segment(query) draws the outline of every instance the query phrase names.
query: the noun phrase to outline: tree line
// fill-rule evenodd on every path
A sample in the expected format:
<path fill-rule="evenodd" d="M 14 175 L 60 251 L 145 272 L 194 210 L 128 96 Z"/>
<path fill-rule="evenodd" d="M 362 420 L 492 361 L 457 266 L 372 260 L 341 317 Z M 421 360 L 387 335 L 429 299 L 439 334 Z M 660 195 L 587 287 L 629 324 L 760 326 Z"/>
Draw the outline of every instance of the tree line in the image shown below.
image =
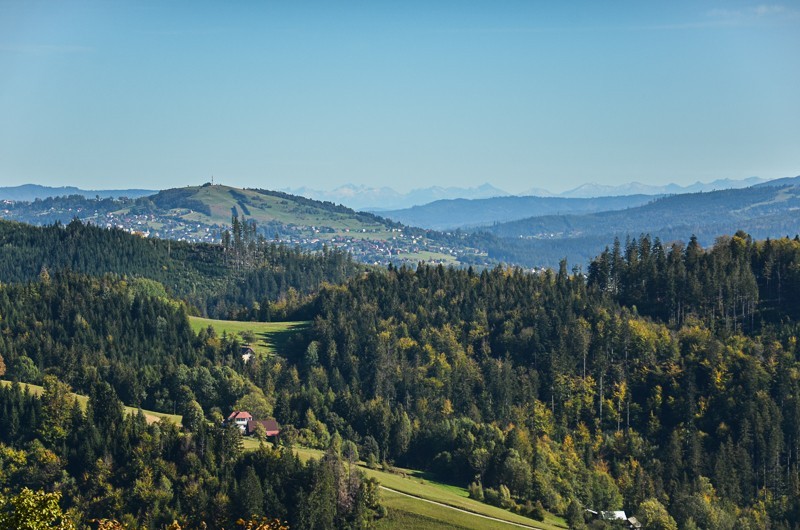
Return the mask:
<path fill-rule="evenodd" d="M 58 223 L 41 227 L 0 220 L 0 281 L 17 283 L 35 280 L 43 270 L 59 271 L 65 269 L 93 276 L 108 274 L 153 280 L 162 284 L 170 296 L 186 301 L 195 313 L 216 318 L 239 318 L 250 315 L 269 321 L 274 313 L 278 319 L 285 315 L 287 302 L 300 305 L 303 298 L 317 291 L 323 282 L 340 283 L 363 269 L 347 253 L 333 249 L 313 254 L 294 247 L 275 244 L 257 235 L 254 223 L 242 221 L 234 217 L 233 230 L 225 232 L 222 245 L 198 244 L 139 237 L 119 229 L 105 229 L 75 220 L 66 225 Z"/>
<path fill-rule="evenodd" d="M 0 387 L 0 528 L 70 528 L 163 528 L 174 522 L 169 528 L 233 528 L 237 520 L 259 521 L 269 513 L 269 520 L 284 521 L 289 527 L 315 529 L 372 527 L 380 505 L 376 482 L 365 478 L 342 453 L 342 447 L 333 445 L 321 459 L 302 463 L 291 450 L 263 444 L 255 451 L 243 452 L 240 429 L 203 422 L 181 428 L 166 419 L 150 424 L 142 413 L 126 414 L 112 387 L 101 380 L 94 381 L 85 410 L 68 392 L 70 387 L 47 375 L 41 397 L 33 396 L 18 384 Z M 283 528 L 287 526 L 264 524 L 261 528 Z"/>

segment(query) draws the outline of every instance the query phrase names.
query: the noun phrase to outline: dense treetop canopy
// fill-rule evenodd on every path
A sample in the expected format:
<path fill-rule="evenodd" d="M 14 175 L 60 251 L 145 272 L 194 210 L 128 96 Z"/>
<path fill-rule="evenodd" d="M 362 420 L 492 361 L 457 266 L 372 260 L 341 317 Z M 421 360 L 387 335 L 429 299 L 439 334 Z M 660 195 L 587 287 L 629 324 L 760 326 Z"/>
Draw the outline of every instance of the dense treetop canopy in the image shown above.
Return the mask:
<path fill-rule="evenodd" d="M 582 506 L 596 510 L 627 509 L 655 528 L 797 528 L 800 523 L 800 357 L 797 341 L 800 305 L 800 240 L 754 241 L 741 231 L 704 250 L 696 241 L 666 246 L 650 235 L 612 244 L 582 272 L 567 267 L 538 274 L 505 267 L 479 271 L 421 264 L 415 268 L 360 269 L 338 252 L 309 255 L 251 239 L 243 225 L 220 247 L 169 244 L 79 225 L 36 228 L 0 223 L 0 350 L 8 379 L 46 385 L 40 399 L 13 385 L 0 391 L 0 489 L 28 487 L 62 493 L 61 505 L 95 517 L 113 517 L 154 526 L 177 518 L 194 523 L 211 517 L 262 516 L 285 518 L 298 527 L 368 528 L 378 510 L 369 481 L 348 478 L 345 453 L 375 464 L 384 461 L 426 470 L 468 487 L 472 496 L 513 509 L 536 503 L 579 526 Z M 244 363 L 240 355 L 242 338 L 205 329 L 194 334 L 186 318 L 191 311 L 250 319 L 302 319 L 311 321 L 275 354 Z M 219 419 L 246 403 L 274 416 L 283 427 L 282 442 L 333 450 L 330 458 L 304 466 L 287 451 L 266 449 L 244 454 L 235 432 L 219 427 Z M 164 422 L 147 426 L 143 417 L 123 415 L 120 403 L 184 415 L 183 429 Z M 65 384 L 90 397 L 85 410 L 66 399 Z M 149 249 L 152 261 L 125 258 L 125 250 Z M 194 282 L 210 269 L 209 285 Z"/>

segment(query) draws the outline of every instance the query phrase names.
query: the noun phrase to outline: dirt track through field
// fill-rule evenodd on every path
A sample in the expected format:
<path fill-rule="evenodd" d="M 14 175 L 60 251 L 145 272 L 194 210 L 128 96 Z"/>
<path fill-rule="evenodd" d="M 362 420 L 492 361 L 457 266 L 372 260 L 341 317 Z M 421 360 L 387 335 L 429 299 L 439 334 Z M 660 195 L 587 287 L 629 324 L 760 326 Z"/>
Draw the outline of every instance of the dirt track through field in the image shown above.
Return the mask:
<path fill-rule="evenodd" d="M 539 527 L 509 521 L 485 515 L 480 514 L 459 508 L 435 501 L 429 500 L 424 498 L 409 494 L 383 486 L 380 486 L 380 488 L 393 493 L 436 505 L 442 507 L 461 512 L 467 514 L 505 524 L 536 530 L 543 530 Z"/>

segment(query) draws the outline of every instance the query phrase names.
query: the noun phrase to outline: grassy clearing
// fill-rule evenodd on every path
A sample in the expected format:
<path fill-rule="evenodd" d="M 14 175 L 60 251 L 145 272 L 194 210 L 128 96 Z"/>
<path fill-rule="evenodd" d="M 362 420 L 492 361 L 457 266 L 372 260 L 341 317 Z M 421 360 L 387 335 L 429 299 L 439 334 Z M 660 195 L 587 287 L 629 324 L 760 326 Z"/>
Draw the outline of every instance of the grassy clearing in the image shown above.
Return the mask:
<path fill-rule="evenodd" d="M 154 423 L 159 421 L 160 419 L 165 418 L 174 423 L 180 425 L 182 421 L 182 415 L 169 414 L 146 410 L 142 410 L 148 423 Z M 30 393 L 38 396 L 42 394 L 43 390 L 42 386 L 25 383 L 20 383 L 23 388 L 27 388 Z M 88 401 L 88 397 L 81 394 L 69 393 L 81 406 L 85 410 Z M 139 409 L 135 407 L 124 406 L 125 412 L 129 414 L 137 414 Z M 0 385 L 9 386 L 13 383 L 6 380 L 0 380 Z"/>
<path fill-rule="evenodd" d="M 345 234 L 348 229 L 352 231 L 366 229 L 385 229 L 384 225 L 358 219 L 351 214 L 329 211 L 314 205 L 310 205 L 287 198 L 261 194 L 251 190 L 239 190 L 221 185 L 195 188 L 192 198 L 201 202 L 208 206 L 210 215 L 196 211 L 181 209 L 172 212 L 187 222 L 199 222 L 205 224 L 230 225 L 233 208 L 241 218 L 252 219 L 261 225 L 271 222 L 307 227 L 305 231 L 310 232 L 311 226 L 332 228 L 339 234 Z M 247 214 L 243 209 L 239 200 L 245 196 Z"/>
<path fill-rule="evenodd" d="M 381 530 L 408 529 L 438 530 L 445 529 L 471 529 L 506 530 L 520 527 L 467 514 L 394 493 L 390 491 L 383 490 L 381 494 L 382 500 L 388 511 L 388 516 L 378 522 L 377 528 Z"/>
<path fill-rule="evenodd" d="M 300 457 L 301 461 L 305 462 L 311 459 L 319 459 L 324 455 L 324 451 L 313 449 L 294 446 L 293 451 Z"/>
<path fill-rule="evenodd" d="M 459 263 L 456 257 L 449 254 L 439 252 L 427 251 L 418 251 L 420 252 L 408 253 L 401 253 L 400 256 L 407 259 L 415 261 L 424 261 L 428 263 L 441 263 L 445 265 L 455 265 Z"/>
<path fill-rule="evenodd" d="M 303 321 L 287 322 L 251 322 L 220 320 L 189 316 L 191 328 L 196 332 L 209 326 L 213 327 L 216 333 L 221 336 L 224 332 L 228 335 L 239 335 L 243 332 L 252 331 L 256 337 L 256 341 L 249 345 L 257 355 L 266 355 L 279 354 L 286 342 L 292 334 L 303 329 L 308 326 L 308 322 Z"/>
<path fill-rule="evenodd" d="M 500 519 L 538 527 L 548 530 L 567 527 L 561 519 L 548 515 L 544 522 L 538 522 L 503 509 L 470 499 L 465 488 L 447 484 L 426 478 L 422 478 L 424 475 L 418 471 L 402 469 L 396 471 L 403 474 L 390 473 L 364 468 L 366 474 L 379 480 L 382 485 L 391 489 L 472 512 Z"/>
<path fill-rule="evenodd" d="M 477 514 L 549 530 L 557 530 L 567 528 L 562 520 L 548 514 L 546 520 L 541 523 L 471 499 L 464 488 L 431 480 L 419 471 L 396 468 L 393 473 L 366 468 L 362 464 L 362 469 L 367 476 L 375 478 L 385 487 L 423 499 L 436 502 Z M 407 529 L 473 529 L 504 530 L 518 527 L 486 519 L 387 491 L 382 489 L 383 501 L 388 510 L 388 517 L 378 522 L 378 528 L 382 530 Z M 182 416 L 142 410 L 149 424 L 164 418 L 180 425 Z M 302 461 L 319 458 L 325 453 L 319 450 L 294 446 L 294 451 Z M 243 448 L 249 451 L 258 449 L 262 444 L 251 436 L 243 439 Z M 43 387 L 21 382 L 32 394 L 41 395 Z M 70 393 L 84 409 L 88 401 L 88 396 Z M 126 406 L 125 411 L 130 414 L 138 413 L 138 409 Z M 11 385 L 10 381 L 0 380 L 0 385 L 6 386 Z"/>
<path fill-rule="evenodd" d="M 253 451 L 259 448 L 261 442 L 252 437 L 243 437 L 243 447 L 245 451 Z"/>
<path fill-rule="evenodd" d="M 563 520 L 548 513 L 544 522 L 539 522 L 487 504 L 470 499 L 465 488 L 433 480 L 420 471 L 398 468 L 391 472 L 370 469 L 364 466 L 362 461 L 359 466 L 368 477 L 375 478 L 385 487 L 396 491 L 470 512 L 503 520 L 541 528 L 545 530 L 558 530 L 568 528 Z M 507 529 L 515 526 L 481 518 L 383 490 L 384 503 L 389 510 L 389 518 L 380 522 L 379 529 L 407 528 L 470 528 Z M 295 446 L 293 450 L 304 462 L 312 458 L 317 459 L 323 455 L 324 451 Z M 255 449 L 260 445 L 256 440 L 245 439 L 245 449 Z"/>

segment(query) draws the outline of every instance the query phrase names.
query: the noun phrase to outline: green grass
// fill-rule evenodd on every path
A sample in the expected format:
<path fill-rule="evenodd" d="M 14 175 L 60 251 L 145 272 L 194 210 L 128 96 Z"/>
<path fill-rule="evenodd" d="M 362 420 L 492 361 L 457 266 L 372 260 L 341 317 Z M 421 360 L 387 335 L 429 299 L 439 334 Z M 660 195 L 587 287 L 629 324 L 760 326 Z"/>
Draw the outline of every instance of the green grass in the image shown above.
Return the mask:
<path fill-rule="evenodd" d="M 513 513 L 503 509 L 470 499 L 465 488 L 444 483 L 428 478 L 423 478 L 424 474 L 418 471 L 405 469 L 397 469 L 396 473 L 392 473 L 364 468 L 366 474 L 379 480 L 381 484 L 391 489 L 472 512 L 505 520 L 538 527 L 549 530 L 566 527 L 561 519 L 549 515 L 542 523 Z"/>
<path fill-rule="evenodd" d="M 259 448 L 260 442 L 256 439 L 252 437 L 243 437 L 243 447 L 245 451 L 253 451 Z"/>
<path fill-rule="evenodd" d="M 331 235 L 345 235 L 348 228 L 351 233 L 365 229 L 369 232 L 377 229 L 386 230 L 386 226 L 380 223 L 361 220 L 350 214 L 330 211 L 316 205 L 304 204 L 291 199 L 261 194 L 251 190 L 233 188 L 222 185 L 190 187 L 190 199 L 199 201 L 208 207 L 209 215 L 199 211 L 182 208 L 173 209 L 168 213 L 188 224 L 199 223 L 205 226 L 212 225 L 230 225 L 234 207 L 241 218 L 253 219 L 260 225 L 275 222 L 300 228 L 303 234 L 309 237 L 312 233 L 311 227 L 332 228 L 337 233 Z M 246 215 L 239 202 L 239 195 L 246 197 L 246 208 L 250 212 Z M 331 234 L 320 232 L 321 239 L 330 238 Z M 115 213 L 124 214 L 130 208 L 124 208 Z M 148 223 L 147 227 L 154 228 L 154 223 Z M 201 229 L 196 235 L 203 234 Z"/>
<path fill-rule="evenodd" d="M 382 501 L 388 512 L 388 516 L 377 523 L 378 530 L 411 529 L 431 530 L 454 529 L 468 529 L 507 530 L 520 527 L 486 519 L 442 507 L 414 499 L 389 491 L 383 490 L 381 493 Z"/>
<path fill-rule="evenodd" d="M 549 530 L 557 530 L 567 528 L 564 520 L 548 513 L 544 522 L 539 522 L 469 498 L 466 488 L 445 483 L 432 479 L 420 471 L 400 468 L 396 468 L 391 472 L 369 469 L 361 463 L 360 468 L 369 477 L 375 478 L 386 488 L 474 513 Z M 514 526 L 492 521 L 393 493 L 389 491 L 381 490 L 385 505 L 389 511 L 389 518 L 380 522 L 379 529 L 406 528 L 489 528 L 515 528 Z M 320 458 L 325 452 L 319 450 L 294 446 L 293 450 L 303 461 Z M 245 449 L 256 449 L 259 445 L 256 440 L 245 439 Z"/>
<path fill-rule="evenodd" d="M 261 194 L 251 190 L 237 189 L 222 185 L 194 187 L 192 199 L 200 201 L 209 207 L 210 215 L 194 211 L 190 213 L 182 208 L 172 212 L 188 222 L 199 222 L 205 224 L 217 224 L 230 225 L 232 209 L 235 208 L 240 216 L 254 220 L 261 225 L 274 221 L 281 223 L 305 227 L 315 226 L 332 228 L 341 235 L 345 233 L 345 229 L 352 231 L 364 229 L 372 230 L 376 228 L 385 229 L 385 225 L 362 221 L 349 214 L 328 211 L 320 207 L 300 203 L 291 199 Z M 249 214 L 245 214 L 238 201 L 238 194 L 246 197 Z M 231 195 L 231 190 L 235 191 L 237 196 Z"/>
<path fill-rule="evenodd" d="M 324 455 L 324 451 L 296 446 L 292 448 L 294 452 L 299 456 L 301 461 L 305 462 L 311 459 L 319 459 Z"/>
<path fill-rule="evenodd" d="M 459 263 L 456 257 L 449 254 L 439 252 L 427 251 L 423 251 L 408 253 L 402 252 L 400 256 L 407 259 L 415 261 L 436 262 L 441 262 L 445 265 L 455 265 Z"/>
<path fill-rule="evenodd" d="M 192 329 L 196 332 L 209 326 L 213 327 L 220 337 L 224 332 L 230 335 L 237 335 L 246 331 L 252 331 L 256 337 L 256 341 L 249 345 L 257 355 L 262 355 L 280 354 L 289 338 L 294 333 L 308 326 L 308 322 L 301 321 L 289 322 L 250 322 L 219 320 L 190 316 L 189 318 Z"/>
<path fill-rule="evenodd" d="M 178 415 L 170 414 L 147 410 L 142 410 L 148 423 L 154 423 L 163 418 L 165 418 L 174 423 L 180 425 L 182 421 L 182 416 Z M 20 383 L 23 388 L 27 388 L 30 393 L 38 396 L 42 394 L 43 390 L 42 386 L 25 383 Z M 81 406 L 85 410 L 88 400 L 87 396 L 74 393 L 69 393 Z M 124 406 L 125 412 L 129 414 L 137 414 L 139 409 L 135 407 Z M 6 380 L 0 380 L 0 385 L 9 386 L 13 383 Z"/>
<path fill-rule="evenodd" d="M 419 499 L 429 500 L 474 513 L 549 530 L 555 530 L 567 528 L 562 519 L 549 514 L 543 523 L 468 498 L 467 490 L 461 487 L 439 482 L 416 470 L 396 468 L 392 472 L 370 469 L 362 465 L 361 468 L 368 477 L 376 478 L 384 487 L 419 498 L 411 498 L 382 489 L 383 504 L 388 508 L 388 516 L 379 522 L 378 528 L 382 530 L 404 529 L 469 529 L 476 528 L 492 530 L 497 529 L 503 530 L 518 527 L 490 520 L 429 503 Z M 180 425 L 182 416 L 142 410 L 149 424 L 164 418 Z M 319 450 L 294 446 L 293 451 L 304 461 L 320 458 L 325 452 Z M 257 450 L 261 442 L 251 437 L 243 439 L 244 450 Z M 44 389 L 38 385 L 20 383 L 33 394 L 40 396 Z M 85 408 L 89 397 L 71 393 L 80 405 Z M 130 414 L 136 414 L 139 409 L 125 406 L 125 411 Z M 10 381 L 0 380 L 0 385 L 6 386 L 11 385 Z"/>

